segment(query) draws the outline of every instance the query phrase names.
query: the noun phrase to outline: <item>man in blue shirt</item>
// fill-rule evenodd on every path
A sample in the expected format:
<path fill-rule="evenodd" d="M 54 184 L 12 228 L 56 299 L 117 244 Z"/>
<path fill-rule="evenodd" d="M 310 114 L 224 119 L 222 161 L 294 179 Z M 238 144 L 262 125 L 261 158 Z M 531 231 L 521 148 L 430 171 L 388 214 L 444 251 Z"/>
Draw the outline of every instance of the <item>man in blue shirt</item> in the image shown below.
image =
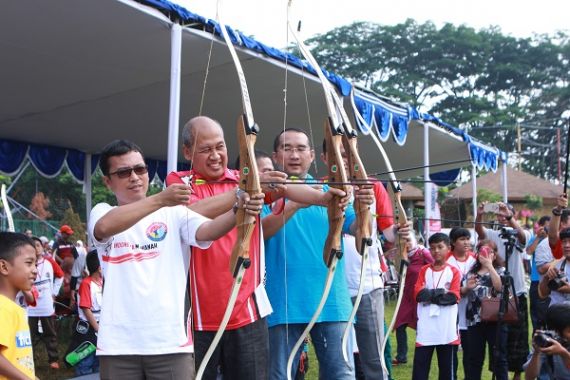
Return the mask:
<path fill-rule="evenodd" d="M 295 344 L 316 310 L 322 294 L 328 271 L 323 259 L 324 244 L 328 233 L 327 208 L 318 206 L 310 206 L 288 201 L 280 215 L 273 215 L 267 208 L 262 215 L 268 216 L 263 223 L 265 232 L 267 281 L 266 287 L 274 312 L 268 318 L 270 346 L 270 379 L 287 379 L 287 360 Z M 344 262 L 341 258 L 338 264 L 330 292 L 322 312 L 311 332 L 312 342 L 315 348 L 319 362 L 320 379 L 354 379 L 354 370 L 344 362 L 341 345 L 342 335 L 352 307 L 344 272 Z M 301 129 L 287 129 L 275 138 L 273 157 L 276 164 L 291 177 L 297 177 L 309 183 L 315 181 L 308 173 L 315 156 L 308 135 Z M 354 211 L 350 205 L 345 212 L 344 230 L 348 232 L 355 219 Z M 369 204 L 373 203 L 374 195 L 372 189 L 360 190 L 356 196 Z M 292 368 L 297 368 L 300 352 L 297 352 Z M 267 220 L 271 220 L 271 228 L 266 227 Z"/>

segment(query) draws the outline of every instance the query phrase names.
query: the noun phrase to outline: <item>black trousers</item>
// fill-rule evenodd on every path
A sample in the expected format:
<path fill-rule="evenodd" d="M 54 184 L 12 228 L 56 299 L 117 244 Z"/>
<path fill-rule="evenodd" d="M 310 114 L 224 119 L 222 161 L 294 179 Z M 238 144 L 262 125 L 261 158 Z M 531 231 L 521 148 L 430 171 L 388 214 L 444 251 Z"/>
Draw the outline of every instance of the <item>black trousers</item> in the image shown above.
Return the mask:
<path fill-rule="evenodd" d="M 40 340 L 43 341 L 46 347 L 49 363 L 56 362 L 58 361 L 58 351 L 57 332 L 55 322 L 55 317 L 51 316 L 47 317 L 29 317 L 28 320 L 34 350 L 37 350 L 37 345 Z M 39 333 L 38 322 L 39 320 L 41 323 L 43 333 Z"/>
<path fill-rule="evenodd" d="M 456 360 L 458 345 L 438 345 L 436 346 L 426 346 L 416 347 L 415 352 L 413 366 L 412 380 L 429 380 L 429 375 L 434 349 L 437 353 L 439 374 L 438 379 L 441 380 L 456 380 L 457 365 Z"/>
<path fill-rule="evenodd" d="M 226 330 L 223 335 L 206 367 L 203 378 L 207 380 L 216 380 L 219 366 L 224 379 L 230 380 L 234 379 L 263 380 L 268 378 L 269 339 L 267 323 L 265 317 L 253 323 L 234 330 Z M 214 337 L 216 331 L 194 331 L 194 338 L 196 370 L 197 371 Z"/>

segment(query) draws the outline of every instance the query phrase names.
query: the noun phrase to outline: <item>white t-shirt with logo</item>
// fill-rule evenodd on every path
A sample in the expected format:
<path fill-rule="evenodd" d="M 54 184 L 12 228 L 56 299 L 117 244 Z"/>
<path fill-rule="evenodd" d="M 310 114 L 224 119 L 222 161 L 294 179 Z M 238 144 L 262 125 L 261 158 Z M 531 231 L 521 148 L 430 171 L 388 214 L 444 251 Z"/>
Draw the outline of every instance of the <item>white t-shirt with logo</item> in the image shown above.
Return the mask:
<path fill-rule="evenodd" d="M 33 317 L 46 317 L 51 316 L 55 313 L 54 302 L 54 297 L 58 294 L 63 283 L 63 272 L 51 258 L 40 257 L 36 264 L 37 268 L 37 276 L 34 285 L 38 293 L 35 306 L 28 306 L 28 316 Z"/>
<path fill-rule="evenodd" d="M 191 336 L 188 330 L 190 324 L 184 320 L 184 302 L 189 266 L 189 245 L 206 249 L 212 242 L 197 242 L 195 236 L 197 230 L 201 224 L 210 220 L 182 206 L 164 207 L 146 216 L 129 229 L 112 237 L 109 241 L 97 242 L 93 233 L 96 222 L 114 207 L 104 203 L 95 206 L 91 213 L 89 223 L 89 233 L 96 246 L 100 257 L 105 282 L 97 346 L 97 355 L 152 355 L 193 352 Z"/>

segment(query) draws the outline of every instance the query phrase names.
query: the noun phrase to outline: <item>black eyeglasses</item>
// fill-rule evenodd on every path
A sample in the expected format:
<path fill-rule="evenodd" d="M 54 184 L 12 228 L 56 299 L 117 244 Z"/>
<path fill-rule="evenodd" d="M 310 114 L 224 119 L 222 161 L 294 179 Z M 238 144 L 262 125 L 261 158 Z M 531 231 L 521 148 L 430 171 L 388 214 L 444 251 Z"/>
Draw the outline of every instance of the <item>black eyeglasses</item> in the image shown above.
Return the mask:
<path fill-rule="evenodd" d="M 121 168 L 114 172 L 111 172 L 107 175 L 117 175 L 117 177 L 122 179 L 127 178 L 131 176 L 133 171 L 138 175 L 142 175 L 147 173 L 148 171 L 148 166 L 146 165 L 141 165 L 139 166 L 132 167 L 126 168 Z"/>

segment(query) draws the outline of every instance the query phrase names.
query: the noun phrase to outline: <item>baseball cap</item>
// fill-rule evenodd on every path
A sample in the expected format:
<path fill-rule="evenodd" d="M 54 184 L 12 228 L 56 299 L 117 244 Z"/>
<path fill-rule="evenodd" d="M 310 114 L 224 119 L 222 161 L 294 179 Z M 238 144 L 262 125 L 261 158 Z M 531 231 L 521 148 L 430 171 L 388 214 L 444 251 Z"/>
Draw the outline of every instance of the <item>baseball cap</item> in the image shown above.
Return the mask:
<path fill-rule="evenodd" d="M 73 235 L 74 232 L 70 226 L 66 225 L 62 225 L 59 231 L 62 233 L 68 234 L 69 235 Z"/>

